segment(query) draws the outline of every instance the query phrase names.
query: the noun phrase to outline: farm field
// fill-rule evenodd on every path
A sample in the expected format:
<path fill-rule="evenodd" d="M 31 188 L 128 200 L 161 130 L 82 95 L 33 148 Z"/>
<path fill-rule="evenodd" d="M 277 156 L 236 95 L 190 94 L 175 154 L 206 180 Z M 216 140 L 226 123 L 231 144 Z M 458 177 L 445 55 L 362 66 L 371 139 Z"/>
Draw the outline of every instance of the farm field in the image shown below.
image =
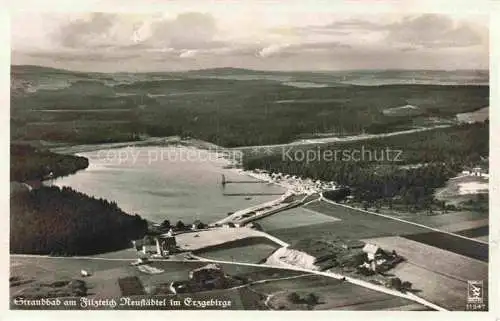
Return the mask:
<path fill-rule="evenodd" d="M 332 223 L 324 223 L 314 224 L 293 228 L 289 228 L 285 225 L 281 228 L 273 230 L 267 230 L 268 233 L 289 243 L 302 239 L 309 238 L 341 238 L 353 240 L 357 239 L 420 233 L 426 232 L 429 230 L 420 227 L 361 212 L 340 206 L 324 202 L 315 202 L 305 206 L 305 208 L 333 217 L 340 220 Z"/>
<path fill-rule="evenodd" d="M 407 235 L 402 236 L 408 239 L 440 248 L 465 256 L 486 262 L 488 262 L 488 245 L 486 244 L 473 241 L 438 232 L 427 232 L 423 233 Z"/>
<path fill-rule="evenodd" d="M 277 249 L 277 246 L 260 242 L 260 243 L 251 244 L 239 246 L 230 246 L 223 248 L 204 250 L 197 251 L 195 254 L 200 257 L 217 260 L 227 261 L 231 261 L 249 263 L 259 263 L 270 255 L 273 251 Z"/>
<path fill-rule="evenodd" d="M 463 235 L 464 236 L 473 238 L 478 237 L 485 236 L 489 235 L 489 226 L 487 225 L 485 226 L 483 226 L 457 231 L 457 234 Z"/>
<path fill-rule="evenodd" d="M 266 217 L 256 221 L 263 229 L 264 231 L 280 229 L 284 227 L 291 228 L 295 228 L 310 225 L 316 224 L 333 223 L 340 220 L 337 218 L 317 212 L 308 208 L 301 207 L 297 207 Z"/>
<path fill-rule="evenodd" d="M 489 235 L 484 236 L 476 237 L 474 239 L 485 242 L 489 242 Z"/>
<path fill-rule="evenodd" d="M 412 309 L 416 308 L 411 301 L 372 290 L 337 280 L 314 275 L 295 279 L 278 281 L 263 284 L 255 285 L 251 286 L 255 291 L 272 296 L 269 301 L 269 305 L 274 309 L 296 309 L 302 306 L 287 301 L 286 297 L 289 293 L 294 292 L 304 294 L 313 293 L 319 297 L 319 304 L 314 306 L 313 310 L 335 310 L 339 309 L 358 310 L 380 310 L 393 309 L 397 307 L 406 307 Z M 425 307 L 418 305 L 418 309 L 425 309 Z"/>
<path fill-rule="evenodd" d="M 417 295 L 448 309 L 459 310 L 464 310 L 466 301 L 467 289 L 467 280 L 482 280 L 486 283 L 488 279 L 488 264 L 477 260 L 466 257 L 428 245 L 414 241 L 401 237 L 386 237 L 384 238 L 366 239 L 364 241 L 376 244 L 387 250 L 395 250 L 400 255 L 404 257 L 406 261 L 396 266 L 390 273 L 394 274 L 403 280 L 411 282 L 414 289 L 418 290 Z"/>
<path fill-rule="evenodd" d="M 384 212 L 384 214 L 392 216 L 428 226 L 437 228 L 452 232 L 458 230 L 484 225 L 488 225 L 488 213 L 483 212 L 463 211 L 459 211 L 455 212 L 449 212 L 444 214 L 422 215 L 410 213 L 402 213 L 398 212 L 393 214 Z"/>
<path fill-rule="evenodd" d="M 454 223 L 449 224 L 447 225 L 437 226 L 437 229 L 438 228 L 445 231 L 454 232 L 464 231 L 465 230 L 486 227 L 489 225 L 489 220 L 490 219 L 487 218 L 483 219 L 471 220 L 465 221 L 461 221 Z M 488 231 L 486 231 L 486 234 L 488 234 Z M 449 214 L 444 214 L 447 215 Z M 426 223 L 421 223 L 424 224 Z"/>

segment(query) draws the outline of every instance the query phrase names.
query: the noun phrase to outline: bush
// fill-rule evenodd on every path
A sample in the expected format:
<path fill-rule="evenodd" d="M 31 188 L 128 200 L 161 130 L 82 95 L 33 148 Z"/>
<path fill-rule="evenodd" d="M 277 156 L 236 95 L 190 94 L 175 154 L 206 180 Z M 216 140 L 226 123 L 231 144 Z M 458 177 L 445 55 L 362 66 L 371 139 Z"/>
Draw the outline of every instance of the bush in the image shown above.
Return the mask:
<path fill-rule="evenodd" d="M 295 304 L 297 304 L 301 303 L 301 297 L 295 292 L 291 292 L 293 293 L 288 294 L 287 299 L 291 302 Z"/>

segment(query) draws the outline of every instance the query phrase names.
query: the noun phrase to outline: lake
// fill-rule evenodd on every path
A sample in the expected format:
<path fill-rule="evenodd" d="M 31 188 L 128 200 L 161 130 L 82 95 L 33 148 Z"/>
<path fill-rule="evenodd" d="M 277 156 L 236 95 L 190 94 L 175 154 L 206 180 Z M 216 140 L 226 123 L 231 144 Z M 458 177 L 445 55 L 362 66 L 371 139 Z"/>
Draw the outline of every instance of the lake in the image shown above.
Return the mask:
<path fill-rule="evenodd" d="M 278 198 L 280 195 L 254 195 L 249 199 L 245 196 L 226 196 L 222 193 L 232 194 L 245 193 L 264 193 L 273 194 L 285 192 L 282 187 L 263 182 L 259 182 L 235 169 L 226 168 L 230 161 L 214 152 L 181 146 L 145 147 L 130 147 L 90 151 L 77 154 L 89 158 L 89 167 L 70 176 L 55 179 L 47 183 L 59 186 L 67 186 L 86 194 L 116 202 L 127 213 L 140 215 L 144 218 L 156 222 L 168 219 L 173 223 L 182 220 L 186 223 L 190 223 L 196 219 L 209 223 L 225 217 L 228 213 Z M 223 174 L 228 181 L 253 181 L 258 183 L 226 184 L 223 189 L 221 182 Z"/>

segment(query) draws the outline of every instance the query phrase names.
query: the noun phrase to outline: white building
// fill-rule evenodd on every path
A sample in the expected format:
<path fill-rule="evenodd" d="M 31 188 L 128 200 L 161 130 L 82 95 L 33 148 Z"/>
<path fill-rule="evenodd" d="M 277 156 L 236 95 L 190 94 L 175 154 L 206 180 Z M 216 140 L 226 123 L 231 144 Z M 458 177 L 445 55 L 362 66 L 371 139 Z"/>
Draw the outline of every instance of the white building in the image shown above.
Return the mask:
<path fill-rule="evenodd" d="M 375 260 L 382 251 L 382 249 L 378 246 L 374 244 L 366 243 L 362 250 L 366 253 L 369 261 Z"/>

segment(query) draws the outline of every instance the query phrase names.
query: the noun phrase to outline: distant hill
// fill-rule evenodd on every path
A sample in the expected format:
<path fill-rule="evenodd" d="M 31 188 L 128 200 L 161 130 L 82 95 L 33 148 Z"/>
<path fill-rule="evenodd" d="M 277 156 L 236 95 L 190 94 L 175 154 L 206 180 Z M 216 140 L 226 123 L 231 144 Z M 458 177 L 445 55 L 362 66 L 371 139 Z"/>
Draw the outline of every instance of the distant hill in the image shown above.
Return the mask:
<path fill-rule="evenodd" d="M 260 75 L 266 74 L 281 73 L 285 73 L 287 72 L 279 71 L 270 71 L 256 70 L 240 68 L 226 67 L 223 67 L 219 68 L 212 68 L 206 69 L 190 70 L 186 72 L 189 73 L 196 74 L 219 75 L 225 75 L 229 74 L 236 75 L 240 74 L 241 75 L 255 74 Z"/>
<path fill-rule="evenodd" d="M 85 75 L 88 73 L 77 71 L 72 71 L 68 70 L 49 67 L 34 65 L 11 65 L 11 73 L 18 74 L 22 74 L 24 73 L 29 74 L 33 74 L 37 73 L 41 74 L 45 73 L 49 74 L 70 75 Z"/>

